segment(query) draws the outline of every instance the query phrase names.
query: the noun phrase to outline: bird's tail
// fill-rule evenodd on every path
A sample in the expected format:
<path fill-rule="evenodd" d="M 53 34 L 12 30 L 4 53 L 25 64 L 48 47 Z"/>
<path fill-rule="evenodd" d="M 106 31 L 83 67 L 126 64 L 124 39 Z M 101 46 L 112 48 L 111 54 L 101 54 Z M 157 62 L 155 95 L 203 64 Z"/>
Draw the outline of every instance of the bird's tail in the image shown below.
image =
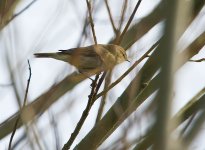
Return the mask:
<path fill-rule="evenodd" d="M 56 52 L 58 53 L 35 53 L 34 56 L 38 58 L 52 58 L 64 61 L 67 61 L 65 62 L 69 61 L 70 57 L 71 56 L 63 54 L 60 52 Z"/>
<path fill-rule="evenodd" d="M 35 57 L 40 58 L 53 58 L 57 57 L 57 54 L 55 53 L 35 53 L 35 55 L 34 53 Z"/>

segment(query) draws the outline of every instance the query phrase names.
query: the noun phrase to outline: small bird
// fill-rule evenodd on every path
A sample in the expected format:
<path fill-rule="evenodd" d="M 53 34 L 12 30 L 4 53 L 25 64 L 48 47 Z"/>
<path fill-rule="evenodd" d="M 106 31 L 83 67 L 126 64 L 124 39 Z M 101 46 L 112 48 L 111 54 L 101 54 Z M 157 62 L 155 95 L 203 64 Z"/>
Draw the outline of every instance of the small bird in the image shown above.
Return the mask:
<path fill-rule="evenodd" d="M 72 65 L 76 67 L 81 73 L 88 73 L 90 72 L 95 74 L 112 68 L 117 64 L 121 63 L 125 61 L 129 61 L 126 54 L 125 50 L 120 46 L 112 44 L 96 44 L 98 45 L 93 45 L 85 47 L 73 48 L 65 50 L 59 50 L 59 52 L 53 53 L 35 53 L 34 55 L 39 58 L 52 58 L 67 62 Z"/>

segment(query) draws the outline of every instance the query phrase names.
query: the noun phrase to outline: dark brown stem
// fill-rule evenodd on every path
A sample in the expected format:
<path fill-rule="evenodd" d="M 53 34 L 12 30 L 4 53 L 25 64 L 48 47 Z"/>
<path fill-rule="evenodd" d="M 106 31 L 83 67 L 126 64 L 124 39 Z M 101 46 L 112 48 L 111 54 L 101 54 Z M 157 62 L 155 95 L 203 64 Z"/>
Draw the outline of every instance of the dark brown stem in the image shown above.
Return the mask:
<path fill-rule="evenodd" d="M 20 107 L 20 114 L 22 114 L 21 113 L 24 108 L 26 104 L 27 97 L 30 83 L 31 77 L 31 68 L 29 60 L 28 59 L 29 71 L 29 77 L 27 83 L 27 85 L 24 98 L 23 105 L 21 109 Z M 11 150 L 12 141 L 14 136 L 17 129 L 18 123 L 20 119 L 21 115 L 20 115 L 19 116 L 16 120 L 13 131 L 10 138 L 8 150 Z"/>
<path fill-rule="evenodd" d="M 107 95 L 105 93 L 102 97 L 98 111 L 98 112 L 95 123 L 96 124 L 101 118 L 105 104 L 106 99 Z M 105 81 L 104 90 L 107 89 L 111 81 L 112 70 L 110 71 L 109 71 L 106 77 Z"/>
<path fill-rule="evenodd" d="M 92 106 L 93 95 L 94 95 L 97 84 L 97 83 L 99 76 L 100 75 L 96 75 L 95 79 L 92 83 L 92 85 L 91 83 L 92 87 L 91 94 L 88 96 L 89 98 L 87 105 L 84 111 L 83 112 L 81 117 L 74 131 L 71 135 L 68 141 L 64 146 L 62 149 L 62 150 L 66 150 L 70 149 L 71 146 L 78 134 L 81 128 L 84 123 L 84 122 L 87 117 Z"/>
<path fill-rule="evenodd" d="M 97 85 L 97 82 L 99 78 L 99 74 L 96 75 L 95 79 L 92 83 L 91 85 L 92 89 L 90 95 L 87 97 L 89 97 L 87 105 L 84 111 L 83 112 L 81 117 L 74 131 L 71 135 L 71 136 L 68 141 L 64 146 L 62 149 L 62 150 L 66 150 L 70 149 L 71 146 L 78 134 L 87 117 L 92 106 L 94 102 L 95 97 L 101 85 L 105 75 L 105 73 L 104 72 L 98 83 Z"/>

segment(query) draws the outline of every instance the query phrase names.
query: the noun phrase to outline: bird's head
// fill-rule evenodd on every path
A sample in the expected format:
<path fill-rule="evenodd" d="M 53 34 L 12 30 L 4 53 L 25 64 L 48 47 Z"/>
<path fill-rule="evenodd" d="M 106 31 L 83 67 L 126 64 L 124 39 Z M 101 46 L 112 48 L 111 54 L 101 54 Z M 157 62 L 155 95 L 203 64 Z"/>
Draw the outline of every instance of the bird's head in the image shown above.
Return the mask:
<path fill-rule="evenodd" d="M 119 63 L 126 61 L 129 61 L 127 57 L 126 51 L 125 51 L 123 47 L 117 45 L 111 44 L 107 44 L 109 45 L 106 45 L 108 50 L 112 53 L 113 53 L 113 54 L 116 58 L 116 62 Z"/>

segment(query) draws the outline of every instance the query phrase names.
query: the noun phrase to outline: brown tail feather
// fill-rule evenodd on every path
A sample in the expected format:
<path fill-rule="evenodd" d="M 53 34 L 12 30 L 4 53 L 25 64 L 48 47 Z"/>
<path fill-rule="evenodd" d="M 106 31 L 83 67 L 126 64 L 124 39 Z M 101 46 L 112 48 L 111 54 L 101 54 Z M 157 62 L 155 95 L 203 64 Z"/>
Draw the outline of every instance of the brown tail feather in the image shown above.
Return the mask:
<path fill-rule="evenodd" d="M 36 56 L 34 57 L 41 58 L 52 58 L 60 60 L 67 62 L 69 62 L 71 56 L 69 55 L 64 54 L 60 52 L 56 52 L 58 53 L 37 53 L 33 54 Z"/>
<path fill-rule="evenodd" d="M 43 58 L 45 57 L 46 59 L 46 57 L 55 58 L 56 54 L 57 53 L 35 53 L 34 55 L 36 56 L 34 57 Z"/>

